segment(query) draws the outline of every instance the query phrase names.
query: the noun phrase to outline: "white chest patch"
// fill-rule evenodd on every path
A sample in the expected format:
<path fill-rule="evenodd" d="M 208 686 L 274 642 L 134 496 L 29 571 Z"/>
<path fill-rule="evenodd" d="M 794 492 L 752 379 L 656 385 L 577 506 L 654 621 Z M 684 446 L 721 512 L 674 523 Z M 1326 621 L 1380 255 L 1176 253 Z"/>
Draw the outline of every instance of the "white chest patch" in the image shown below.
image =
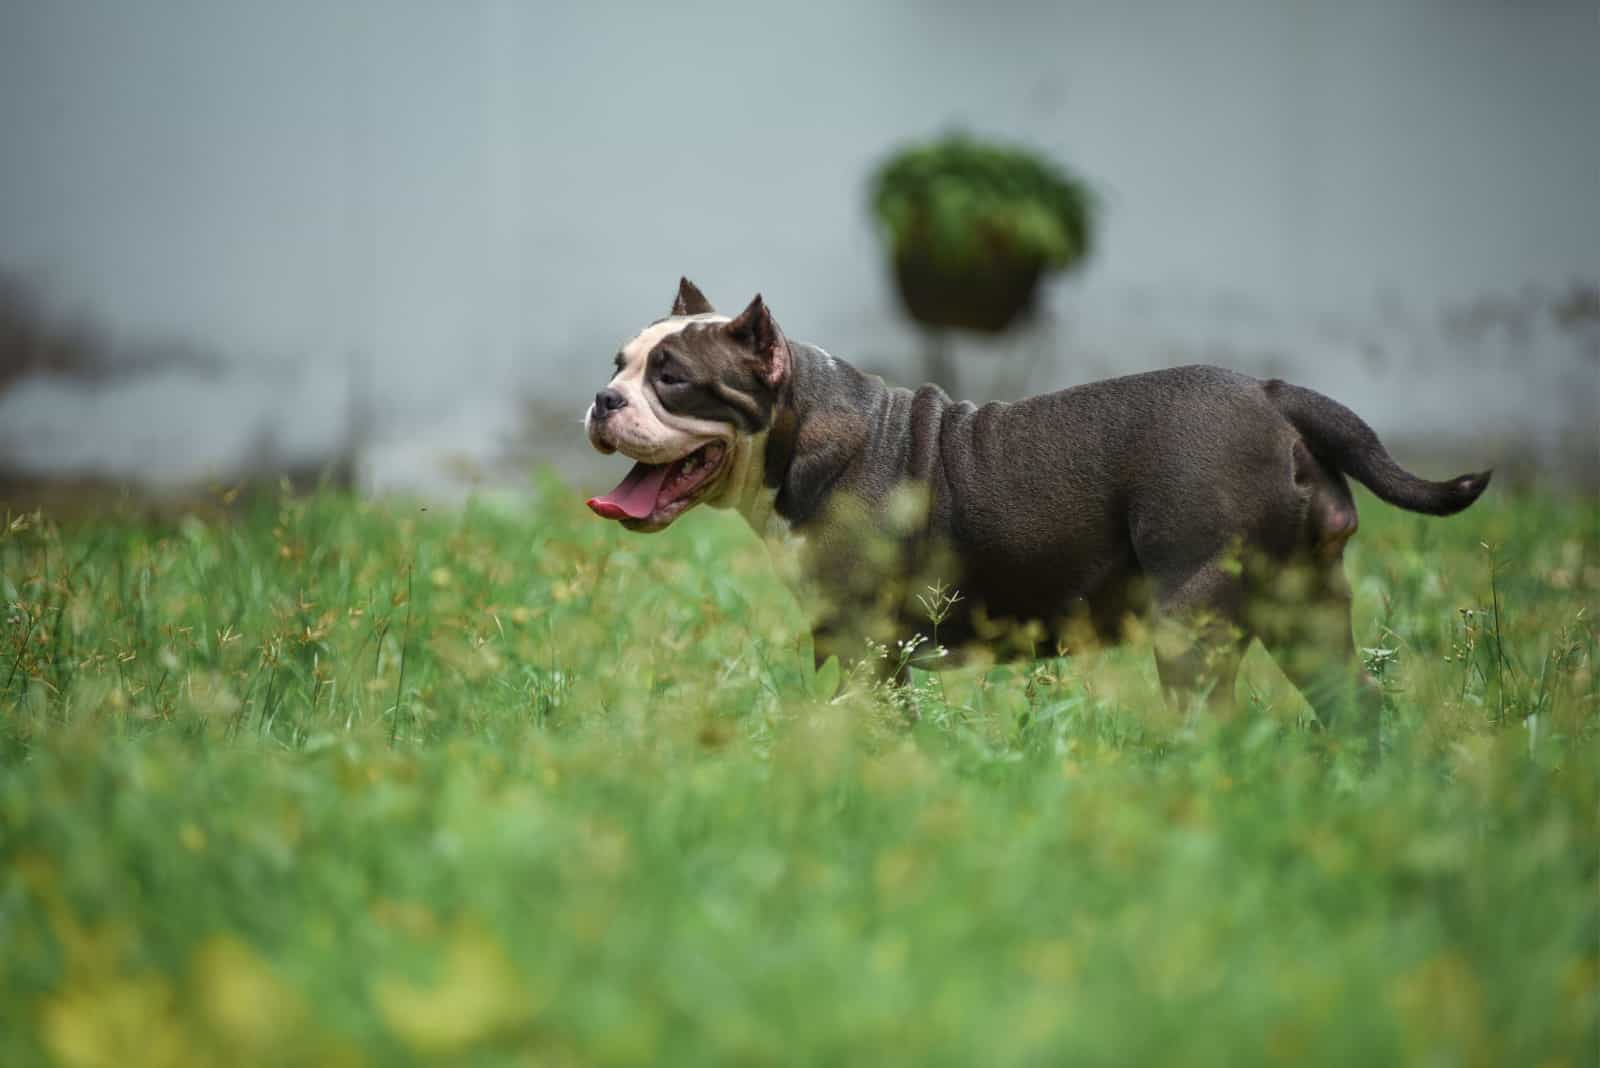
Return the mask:
<path fill-rule="evenodd" d="M 747 495 L 740 510 L 749 524 L 761 538 L 777 575 L 791 591 L 799 593 L 805 589 L 805 536 L 795 532 L 791 524 L 777 512 L 775 505 L 777 490 L 762 486 L 757 492 Z"/>
<path fill-rule="evenodd" d="M 803 536 L 794 533 L 789 523 L 776 510 L 777 489 L 765 485 L 764 456 L 767 433 L 763 431 L 740 440 L 735 448 L 729 480 L 729 489 L 719 503 L 738 511 L 753 531 L 772 548 L 798 549 L 804 542 Z"/>
<path fill-rule="evenodd" d="M 767 541 L 791 551 L 796 551 L 804 547 L 806 540 L 804 535 L 795 532 L 791 523 L 777 512 L 775 507 L 771 507 L 767 515 L 763 537 Z"/>

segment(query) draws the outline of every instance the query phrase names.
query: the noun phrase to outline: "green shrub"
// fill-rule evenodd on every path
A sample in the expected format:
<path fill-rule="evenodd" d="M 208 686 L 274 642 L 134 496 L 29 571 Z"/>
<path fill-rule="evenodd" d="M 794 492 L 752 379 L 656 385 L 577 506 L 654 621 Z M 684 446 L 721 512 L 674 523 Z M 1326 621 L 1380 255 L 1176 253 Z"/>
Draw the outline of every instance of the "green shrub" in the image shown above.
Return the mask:
<path fill-rule="evenodd" d="M 873 208 L 896 257 L 930 258 L 949 268 L 981 265 L 998 256 L 1033 263 L 1050 270 L 1069 268 L 1085 258 L 1092 248 L 1092 197 L 1083 181 L 1032 152 L 954 134 L 932 142 L 915 145 L 894 154 L 879 169 L 873 181 Z"/>

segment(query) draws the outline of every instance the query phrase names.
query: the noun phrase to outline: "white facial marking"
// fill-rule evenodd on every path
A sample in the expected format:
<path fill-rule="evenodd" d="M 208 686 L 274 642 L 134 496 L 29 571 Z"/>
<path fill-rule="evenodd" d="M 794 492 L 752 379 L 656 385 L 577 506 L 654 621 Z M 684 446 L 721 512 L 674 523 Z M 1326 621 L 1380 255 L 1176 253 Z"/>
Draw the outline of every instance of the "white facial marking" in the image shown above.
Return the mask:
<path fill-rule="evenodd" d="M 712 314 L 670 317 L 648 327 L 622 347 L 622 367 L 608 385 L 620 393 L 628 403 L 607 418 L 607 428 L 620 451 L 634 459 L 649 463 L 663 463 L 675 460 L 712 440 L 733 442 L 734 429 L 730 424 L 676 415 L 662 407 L 653 390 L 646 388 L 645 373 L 649 354 L 663 341 L 693 324 L 727 322 L 729 317 Z M 593 416 L 592 404 L 586 415 L 586 427 Z"/>

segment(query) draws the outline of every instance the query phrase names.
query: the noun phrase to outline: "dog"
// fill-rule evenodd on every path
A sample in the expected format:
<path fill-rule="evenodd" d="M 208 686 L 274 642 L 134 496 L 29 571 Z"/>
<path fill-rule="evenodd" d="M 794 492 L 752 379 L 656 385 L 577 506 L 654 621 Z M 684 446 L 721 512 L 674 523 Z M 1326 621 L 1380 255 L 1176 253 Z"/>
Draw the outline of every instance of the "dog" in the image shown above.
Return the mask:
<path fill-rule="evenodd" d="M 1374 733 L 1382 695 L 1357 658 L 1342 556 L 1359 523 L 1348 476 L 1391 505 L 1440 517 L 1460 512 L 1483 494 L 1490 471 L 1432 483 L 1401 469 L 1358 415 L 1322 394 L 1275 379 L 1262 380 L 1216 367 L 1192 366 L 1129 375 L 1008 403 L 955 402 L 934 384 L 913 390 L 888 386 L 817 347 L 788 340 L 759 294 L 737 316 L 722 316 L 686 277 L 667 316 L 646 326 L 616 353 L 614 374 L 584 416 L 588 440 L 601 453 L 621 452 L 637 463 L 614 491 L 588 500 L 592 512 L 637 531 L 660 531 L 697 504 L 735 508 L 763 535 L 798 542 L 818 664 L 834 653 L 849 661 L 890 635 L 919 635 L 955 652 L 982 647 L 1005 659 L 1118 641 L 1142 626 L 1151 635 L 1162 689 L 1173 699 L 1230 703 L 1238 661 L 1250 640 L 1259 638 L 1326 724 L 1353 708 Z M 927 590 L 946 592 L 933 612 Z"/>

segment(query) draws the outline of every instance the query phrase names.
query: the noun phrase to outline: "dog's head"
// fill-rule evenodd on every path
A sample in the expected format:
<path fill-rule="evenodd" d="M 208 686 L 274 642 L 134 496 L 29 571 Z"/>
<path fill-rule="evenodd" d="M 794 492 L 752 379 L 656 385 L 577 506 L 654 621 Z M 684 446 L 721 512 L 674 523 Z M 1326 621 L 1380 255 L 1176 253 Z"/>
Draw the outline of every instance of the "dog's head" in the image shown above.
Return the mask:
<path fill-rule="evenodd" d="M 619 451 L 637 463 L 615 490 L 587 502 L 595 513 L 641 531 L 661 530 L 696 503 L 722 504 L 735 487 L 747 484 L 751 466 L 762 462 L 757 445 L 769 427 L 791 370 L 791 353 L 786 340 L 759 294 L 737 317 L 719 316 L 698 288 L 683 278 L 670 315 L 645 327 L 615 355 L 615 376 L 596 396 L 584 419 L 590 443 L 603 454 Z"/>

